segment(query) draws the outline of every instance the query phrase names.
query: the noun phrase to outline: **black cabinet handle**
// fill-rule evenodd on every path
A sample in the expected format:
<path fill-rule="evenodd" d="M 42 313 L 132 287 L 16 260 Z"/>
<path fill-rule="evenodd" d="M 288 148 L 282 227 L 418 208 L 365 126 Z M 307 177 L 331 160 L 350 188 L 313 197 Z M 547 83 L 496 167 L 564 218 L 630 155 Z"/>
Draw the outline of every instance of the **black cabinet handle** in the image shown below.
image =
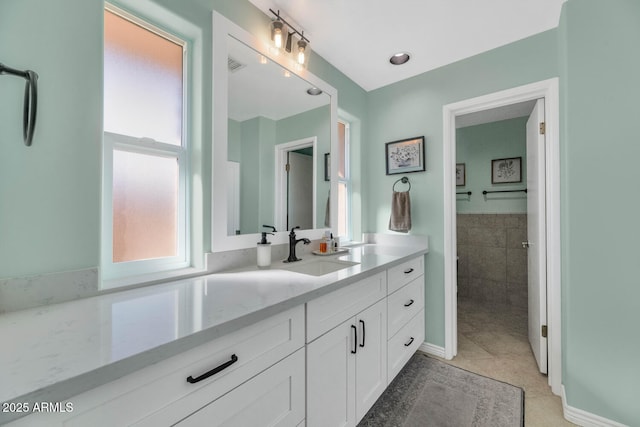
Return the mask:
<path fill-rule="evenodd" d="M 365 322 L 362 320 L 360 320 L 360 322 L 362 326 L 362 341 L 359 346 L 362 347 L 366 346 L 365 345 Z"/>
<path fill-rule="evenodd" d="M 404 307 L 408 307 L 412 305 L 414 302 L 414 301 L 412 298 L 409 302 L 404 304 Z"/>
<path fill-rule="evenodd" d="M 405 274 L 409 274 L 413 272 L 414 270 L 413 268 L 409 268 L 409 269 L 404 271 Z"/>
<path fill-rule="evenodd" d="M 227 368 L 238 361 L 238 357 L 233 353 L 230 360 L 215 368 L 205 373 L 198 377 L 194 378 L 190 375 L 187 379 L 187 382 L 193 384 L 208 378 L 218 373 Z"/>
<path fill-rule="evenodd" d="M 408 343 L 404 344 L 405 347 L 407 347 L 411 345 L 414 341 L 414 339 L 415 338 L 411 337 Z"/>
<path fill-rule="evenodd" d="M 353 328 L 354 336 L 354 345 L 353 350 L 351 350 L 352 355 L 357 353 L 357 329 L 355 325 L 351 325 L 352 330 Z"/>

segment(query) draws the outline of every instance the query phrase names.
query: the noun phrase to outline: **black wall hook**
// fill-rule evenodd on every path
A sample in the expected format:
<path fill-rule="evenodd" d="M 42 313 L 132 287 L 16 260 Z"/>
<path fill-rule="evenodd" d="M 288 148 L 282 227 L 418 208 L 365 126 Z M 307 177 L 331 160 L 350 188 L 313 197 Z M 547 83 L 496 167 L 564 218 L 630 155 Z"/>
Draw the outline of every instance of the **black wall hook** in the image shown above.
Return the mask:
<path fill-rule="evenodd" d="M 38 74 L 35 72 L 30 70 L 22 71 L 8 67 L 1 63 L 0 64 L 0 75 L 7 74 L 22 77 L 26 80 L 25 88 L 23 112 L 23 132 L 24 142 L 26 146 L 31 146 L 35 129 L 37 110 L 37 84 Z"/>

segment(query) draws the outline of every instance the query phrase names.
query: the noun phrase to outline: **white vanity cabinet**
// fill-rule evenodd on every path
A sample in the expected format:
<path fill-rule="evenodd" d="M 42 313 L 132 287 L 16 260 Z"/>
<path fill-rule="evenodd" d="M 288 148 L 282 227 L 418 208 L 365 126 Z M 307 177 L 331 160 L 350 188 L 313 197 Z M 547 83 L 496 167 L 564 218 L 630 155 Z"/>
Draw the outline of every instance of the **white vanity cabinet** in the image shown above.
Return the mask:
<path fill-rule="evenodd" d="M 363 417 L 387 386 L 387 322 L 386 291 L 386 271 L 353 284 L 307 303 L 307 318 L 308 340 L 313 339 L 307 346 L 307 426 L 354 426 Z M 325 331 L 318 325 L 327 325 Z M 335 322 L 342 322 L 334 327 Z"/>
<path fill-rule="evenodd" d="M 265 417 L 272 417 L 276 426 L 296 426 L 304 421 L 304 363 L 305 359 L 304 338 L 304 306 L 301 305 L 270 317 L 192 349 L 69 399 L 73 404 L 73 412 L 62 414 L 33 414 L 15 421 L 11 426 L 79 426 L 139 426 L 180 425 L 200 425 L 197 421 L 207 416 L 226 425 L 264 425 Z M 218 367 L 222 368 L 216 373 L 199 381 Z M 244 424 L 252 419 L 253 424 Z M 219 415 L 212 417 L 212 411 Z M 211 420 L 206 425 L 214 425 Z"/>
<path fill-rule="evenodd" d="M 392 381 L 423 342 L 425 333 L 424 306 L 424 258 L 420 256 L 412 259 L 389 270 L 388 283 L 389 294 L 387 298 L 388 312 L 388 383 Z"/>

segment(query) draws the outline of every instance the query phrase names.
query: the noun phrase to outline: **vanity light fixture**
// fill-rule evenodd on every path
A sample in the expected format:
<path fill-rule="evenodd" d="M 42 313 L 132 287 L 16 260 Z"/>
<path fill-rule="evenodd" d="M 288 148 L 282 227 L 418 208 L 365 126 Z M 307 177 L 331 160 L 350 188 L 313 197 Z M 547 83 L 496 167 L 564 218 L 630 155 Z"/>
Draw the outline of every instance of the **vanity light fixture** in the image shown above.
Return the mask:
<path fill-rule="evenodd" d="M 400 65 L 404 64 L 410 60 L 410 55 L 406 52 L 399 52 L 390 57 L 389 62 L 394 65 Z"/>
<path fill-rule="evenodd" d="M 286 31 L 286 43 L 284 46 L 284 51 L 291 54 L 293 49 L 294 36 L 300 36 L 296 44 L 297 48 L 293 54 L 295 63 L 297 69 L 304 68 L 308 65 L 308 59 L 309 55 L 307 49 L 310 42 L 308 38 L 304 36 L 304 31 L 299 31 L 283 18 L 280 15 L 280 11 L 269 10 L 276 18 L 271 23 L 271 37 L 276 51 L 280 52 L 283 47 L 283 41 L 284 31 Z"/>

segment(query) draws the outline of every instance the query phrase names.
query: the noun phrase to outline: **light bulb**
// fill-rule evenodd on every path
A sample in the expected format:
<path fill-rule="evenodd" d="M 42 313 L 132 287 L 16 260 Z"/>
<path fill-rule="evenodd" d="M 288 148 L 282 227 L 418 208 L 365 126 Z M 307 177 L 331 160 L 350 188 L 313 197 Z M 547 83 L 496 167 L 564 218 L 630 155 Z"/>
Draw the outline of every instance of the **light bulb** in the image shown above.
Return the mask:
<path fill-rule="evenodd" d="M 283 44 L 283 36 L 282 32 L 283 26 L 284 24 L 279 20 L 275 20 L 277 21 L 272 21 L 271 25 L 272 29 L 272 39 L 274 43 L 274 47 L 278 50 L 282 48 Z"/>
<path fill-rule="evenodd" d="M 299 40 L 297 44 L 298 46 L 297 62 L 302 65 L 305 64 L 305 52 L 307 44 L 307 42 L 303 40 Z"/>

